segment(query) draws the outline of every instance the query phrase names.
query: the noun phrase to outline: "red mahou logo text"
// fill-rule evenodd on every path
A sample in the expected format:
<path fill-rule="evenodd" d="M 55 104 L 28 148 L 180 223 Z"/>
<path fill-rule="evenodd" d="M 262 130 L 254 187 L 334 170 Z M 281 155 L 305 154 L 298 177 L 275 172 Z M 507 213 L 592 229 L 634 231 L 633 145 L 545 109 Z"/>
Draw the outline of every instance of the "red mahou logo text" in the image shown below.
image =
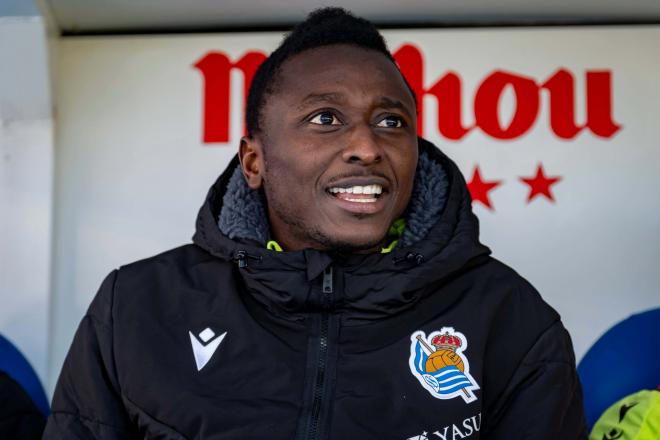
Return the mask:
<path fill-rule="evenodd" d="M 543 90 L 549 95 L 549 127 L 558 138 L 566 140 L 573 138 L 586 129 L 599 137 L 610 138 L 622 127 L 612 119 L 612 75 L 610 70 L 587 70 L 585 74 L 586 92 L 586 120 L 584 124 L 578 124 L 575 119 L 575 77 L 568 69 L 560 68 L 542 82 L 521 74 L 499 70 L 493 71 L 484 78 L 476 89 L 473 104 L 474 125 L 466 125 L 462 120 L 462 82 L 458 73 L 449 70 L 429 87 L 425 87 L 424 68 L 424 56 L 419 48 L 407 43 L 392 53 L 404 76 L 417 95 L 418 107 L 418 135 L 424 136 L 424 98 L 430 96 L 437 100 L 437 129 L 442 136 L 450 140 L 459 140 L 477 128 L 494 139 L 503 140 L 512 140 L 524 135 L 534 125 L 540 110 L 540 95 Z M 203 75 L 203 143 L 228 143 L 230 134 L 231 94 L 231 70 L 238 69 L 244 76 L 243 100 L 247 99 L 249 85 L 259 65 L 266 59 L 266 55 L 257 51 L 249 51 L 234 62 L 221 52 L 213 51 L 206 54 L 193 65 Z M 498 110 L 503 91 L 509 87 L 514 91 L 516 106 L 510 121 L 505 127 L 501 123 Z"/>

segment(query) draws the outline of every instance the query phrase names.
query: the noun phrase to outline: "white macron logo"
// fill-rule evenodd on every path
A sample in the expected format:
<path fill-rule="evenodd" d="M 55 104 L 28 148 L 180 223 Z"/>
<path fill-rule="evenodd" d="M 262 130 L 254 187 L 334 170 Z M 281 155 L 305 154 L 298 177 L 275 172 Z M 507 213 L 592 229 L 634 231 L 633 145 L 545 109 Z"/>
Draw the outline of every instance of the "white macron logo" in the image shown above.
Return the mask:
<path fill-rule="evenodd" d="M 228 332 L 226 332 L 217 337 L 214 331 L 207 327 L 206 329 L 199 333 L 199 341 L 193 333 L 189 331 L 189 333 L 196 365 L 199 372 L 209 361 L 224 338 Z"/>

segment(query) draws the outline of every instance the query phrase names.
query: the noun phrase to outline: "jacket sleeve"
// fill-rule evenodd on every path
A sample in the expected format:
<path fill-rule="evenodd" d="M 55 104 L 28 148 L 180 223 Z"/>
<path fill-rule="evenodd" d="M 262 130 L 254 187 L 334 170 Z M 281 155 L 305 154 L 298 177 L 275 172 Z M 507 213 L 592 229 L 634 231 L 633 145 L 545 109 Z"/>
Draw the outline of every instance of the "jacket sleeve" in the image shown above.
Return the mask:
<path fill-rule="evenodd" d="M 52 403 L 52 411 L 48 419 L 43 439 L 123 439 L 136 438 L 121 398 L 115 368 L 113 350 L 113 293 L 117 277 L 117 271 L 113 271 L 104 281 L 80 324 L 68 353 L 58 380 Z"/>
<path fill-rule="evenodd" d="M 553 440 L 560 439 L 564 440 L 587 439 L 588 435 L 584 416 L 581 387 L 576 371 L 574 354 L 570 337 L 560 321 L 557 321 L 544 331 L 524 357 L 509 381 L 494 410 L 484 421 L 483 437 L 492 440 L 508 439 Z"/>

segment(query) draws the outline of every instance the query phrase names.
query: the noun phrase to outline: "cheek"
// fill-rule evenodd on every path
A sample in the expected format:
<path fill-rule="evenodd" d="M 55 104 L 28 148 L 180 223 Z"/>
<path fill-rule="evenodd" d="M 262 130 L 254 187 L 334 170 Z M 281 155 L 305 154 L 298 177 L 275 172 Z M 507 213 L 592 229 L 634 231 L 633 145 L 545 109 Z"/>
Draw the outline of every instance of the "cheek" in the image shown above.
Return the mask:
<path fill-rule="evenodd" d="M 308 205 L 316 190 L 316 183 L 317 179 L 315 171 L 317 169 L 311 164 L 303 161 L 300 156 L 295 154 L 285 155 L 268 155 L 265 164 L 265 171 L 264 175 L 267 194 L 274 196 L 290 205 L 293 210 L 303 205 Z"/>
<path fill-rule="evenodd" d="M 395 171 L 400 189 L 399 199 L 398 199 L 397 204 L 400 210 L 406 208 L 409 202 L 412 192 L 414 184 L 417 162 L 417 154 L 412 155 L 399 156 L 393 163 L 395 164 Z"/>
<path fill-rule="evenodd" d="M 404 148 L 396 148 L 392 154 L 388 155 L 394 172 L 401 187 L 405 187 L 409 184 L 411 187 L 415 174 L 418 161 L 418 154 L 415 147 L 412 146 Z M 409 152 L 413 150 L 413 154 Z"/>

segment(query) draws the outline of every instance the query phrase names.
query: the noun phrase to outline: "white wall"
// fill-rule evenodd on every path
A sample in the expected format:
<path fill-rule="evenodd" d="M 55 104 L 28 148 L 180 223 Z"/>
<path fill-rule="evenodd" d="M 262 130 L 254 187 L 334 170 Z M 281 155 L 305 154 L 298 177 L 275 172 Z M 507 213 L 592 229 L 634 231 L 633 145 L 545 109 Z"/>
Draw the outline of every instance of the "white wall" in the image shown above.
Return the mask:
<path fill-rule="evenodd" d="M 47 373 L 49 297 L 50 279 L 51 222 L 53 165 L 53 127 L 47 53 L 43 21 L 38 17 L 0 17 L 0 333 L 11 341 L 25 354 L 44 383 Z"/>

